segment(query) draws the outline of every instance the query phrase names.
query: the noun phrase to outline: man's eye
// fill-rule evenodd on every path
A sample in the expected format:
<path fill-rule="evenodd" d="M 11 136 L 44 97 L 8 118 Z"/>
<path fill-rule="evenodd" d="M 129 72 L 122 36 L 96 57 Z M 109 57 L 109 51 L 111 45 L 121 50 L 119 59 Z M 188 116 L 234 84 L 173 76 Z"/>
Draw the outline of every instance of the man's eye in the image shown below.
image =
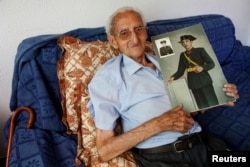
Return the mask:
<path fill-rule="evenodd" d="M 121 31 L 119 34 L 119 36 L 126 36 L 130 33 L 127 31 Z"/>
<path fill-rule="evenodd" d="M 140 32 L 145 29 L 144 28 L 143 26 L 142 26 L 137 27 L 135 28 L 135 32 Z"/>
<path fill-rule="evenodd" d="M 144 28 L 141 27 L 138 27 L 134 30 L 139 31 L 140 31 Z"/>

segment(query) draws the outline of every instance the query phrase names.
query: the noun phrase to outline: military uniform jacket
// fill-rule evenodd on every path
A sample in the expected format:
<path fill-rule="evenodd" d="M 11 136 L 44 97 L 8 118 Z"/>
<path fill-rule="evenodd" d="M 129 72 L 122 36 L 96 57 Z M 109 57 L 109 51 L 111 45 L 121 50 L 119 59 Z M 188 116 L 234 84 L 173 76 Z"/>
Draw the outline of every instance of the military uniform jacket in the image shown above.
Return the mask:
<path fill-rule="evenodd" d="M 172 48 L 169 46 L 165 46 L 160 48 L 160 52 L 161 56 L 168 55 L 168 54 L 172 54 L 173 52 Z"/>
<path fill-rule="evenodd" d="M 187 54 L 186 52 L 186 57 L 187 56 L 194 62 L 200 66 L 203 67 L 203 71 L 199 73 L 193 72 L 195 71 L 189 72 L 187 74 L 188 87 L 191 89 L 198 89 L 208 85 L 212 84 L 212 79 L 208 72 L 210 69 L 214 68 L 215 65 L 213 60 L 212 59 L 207 53 L 204 48 L 192 48 L 191 53 Z M 186 69 L 191 68 L 196 66 L 188 60 L 185 56 L 184 54 L 185 52 L 182 52 L 180 55 L 179 63 L 178 68 L 176 73 L 171 76 L 174 77 L 175 80 L 181 77 L 184 73 Z"/>

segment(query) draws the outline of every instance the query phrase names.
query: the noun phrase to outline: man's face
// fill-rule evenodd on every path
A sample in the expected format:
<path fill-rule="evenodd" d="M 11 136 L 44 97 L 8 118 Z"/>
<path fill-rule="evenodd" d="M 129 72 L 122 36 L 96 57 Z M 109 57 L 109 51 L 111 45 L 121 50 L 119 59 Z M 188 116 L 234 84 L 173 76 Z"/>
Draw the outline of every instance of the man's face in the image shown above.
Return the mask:
<path fill-rule="evenodd" d="M 192 48 L 192 41 L 189 40 L 189 39 L 185 39 L 181 41 L 181 45 L 187 50 L 193 49 Z"/>
<path fill-rule="evenodd" d="M 115 23 L 114 28 L 112 34 L 114 35 L 110 35 L 108 38 L 114 48 L 119 48 L 120 51 L 130 57 L 134 59 L 135 59 L 143 55 L 144 53 L 147 36 L 146 28 L 144 27 L 143 22 L 140 16 L 136 13 L 132 11 L 127 11 L 116 15 L 114 23 Z"/>
<path fill-rule="evenodd" d="M 163 44 L 162 42 L 162 46 L 166 46 L 166 45 L 165 41 Z"/>

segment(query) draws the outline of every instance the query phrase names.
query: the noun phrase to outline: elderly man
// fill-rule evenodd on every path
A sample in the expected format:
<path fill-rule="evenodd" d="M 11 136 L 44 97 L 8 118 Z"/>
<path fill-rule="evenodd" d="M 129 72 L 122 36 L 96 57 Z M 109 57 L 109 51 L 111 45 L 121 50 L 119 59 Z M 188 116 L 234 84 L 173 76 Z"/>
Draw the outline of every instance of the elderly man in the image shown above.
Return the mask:
<path fill-rule="evenodd" d="M 89 85 L 90 98 L 89 108 L 93 115 L 97 129 L 97 137 L 96 141 L 98 152 L 102 161 L 107 161 L 119 155 L 128 150 L 132 149 L 134 153 L 136 160 L 140 166 L 193 166 L 206 166 L 206 148 L 200 136 L 201 128 L 197 122 L 195 122 L 189 112 L 183 110 L 183 106 L 181 104 L 171 109 L 171 107 L 168 95 L 165 89 L 164 83 L 157 60 L 153 55 L 144 52 L 147 36 L 146 25 L 142 16 L 137 10 L 127 7 L 118 10 L 111 16 L 106 28 L 108 39 L 112 46 L 120 50 L 121 54 L 105 63 L 96 74 Z M 231 84 L 225 84 L 223 90 L 230 96 L 238 98 L 237 89 L 235 85 Z M 119 117 L 121 120 L 124 133 L 116 136 L 114 130 Z M 228 105 L 234 105 L 231 101 Z"/>

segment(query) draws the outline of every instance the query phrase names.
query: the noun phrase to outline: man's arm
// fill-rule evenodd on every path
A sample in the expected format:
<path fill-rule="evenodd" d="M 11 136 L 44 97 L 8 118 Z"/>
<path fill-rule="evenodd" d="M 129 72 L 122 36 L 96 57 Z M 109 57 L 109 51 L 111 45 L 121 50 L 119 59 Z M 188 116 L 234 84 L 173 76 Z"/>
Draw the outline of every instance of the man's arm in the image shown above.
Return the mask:
<path fill-rule="evenodd" d="M 213 60 L 208 54 L 204 48 L 200 48 L 200 53 L 201 51 L 200 55 L 201 54 L 203 59 L 205 62 L 202 66 L 203 70 L 207 71 L 213 69 L 215 66 L 215 64 Z"/>
<path fill-rule="evenodd" d="M 180 105 L 165 113 L 146 122 L 140 126 L 131 130 L 120 135 L 116 136 L 114 132 L 109 130 L 105 130 L 97 129 L 97 139 L 96 141 L 98 152 L 102 161 L 107 161 L 115 157 L 132 148 L 141 142 L 149 138 L 154 135 L 164 131 L 177 131 L 185 133 L 192 127 L 194 121 L 189 112 L 183 111 L 183 107 L 184 106 Z"/>

